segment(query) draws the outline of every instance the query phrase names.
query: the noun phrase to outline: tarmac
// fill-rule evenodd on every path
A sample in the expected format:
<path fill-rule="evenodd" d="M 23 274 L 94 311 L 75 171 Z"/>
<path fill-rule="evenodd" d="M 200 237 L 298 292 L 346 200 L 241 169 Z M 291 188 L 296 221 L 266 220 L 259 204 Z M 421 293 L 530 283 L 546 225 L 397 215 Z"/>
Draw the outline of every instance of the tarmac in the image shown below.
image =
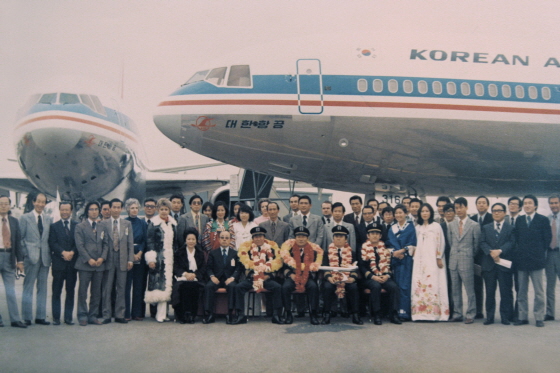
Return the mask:
<path fill-rule="evenodd" d="M 531 313 L 529 326 L 505 326 L 500 323 L 498 311 L 495 325 L 484 326 L 481 319 L 470 325 L 446 322 L 407 322 L 399 326 L 384 320 L 383 326 L 375 326 L 366 318 L 363 326 L 353 325 L 350 319 L 334 318 L 329 326 L 312 326 L 308 318 L 298 319 L 291 325 L 274 325 L 265 317 L 252 317 L 247 325 L 226 325 L 224 317 L 218 317 L 215 324 L 203 325 L 198 318 L 196 324 L 158 323 L 151 317 L 126 324 L 90 325 L 83 327 L 76 325 L 45 326 L 33 324 L 26 329 L 10 327 L 4 287 L 0 284 L 0 312 L 6 326 L 0 329 L 0 372 L 135 372 L 324 372 L 558 372 L 560 368 L 560 321 L 547 321 L 544 328 L 537 328 Z M 21 300 L 22 279 L 17 280 L 18 304 Z M 50 286 L 49 282 L 48 320 L 52 321 L 50 314 Z M 560 298 L 557 286 L 557 303 Z M 529 304 L 532 310 L 532 293 Z"/>

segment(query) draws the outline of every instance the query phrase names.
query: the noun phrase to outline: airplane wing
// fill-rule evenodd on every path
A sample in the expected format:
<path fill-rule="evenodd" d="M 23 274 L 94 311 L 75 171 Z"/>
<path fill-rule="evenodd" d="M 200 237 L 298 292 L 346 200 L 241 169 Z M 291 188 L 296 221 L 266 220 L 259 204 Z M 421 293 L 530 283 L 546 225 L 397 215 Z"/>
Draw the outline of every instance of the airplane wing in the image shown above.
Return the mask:
<path fill-rule="evenodd" d="M 146 174 L 146 196 L 153 196 L 170 195 L 174 193 L 181 193 L 185 194 L 198 193 L 215 189 L 229 183 L 229 179 L 223 179 L 203 177 L 195 177 L 178 174 L 160 173 L 150 172 Z"/>
<path fill-rule="evenodd" d="M 37 192 L 37 190 L 25 176 L 21 171 L 19 172 L 16 171 L 12 172 L 4 172 L 0 173 L 0 189 L 13 191 L 18 192 L 26 193 Z"/>
<path fill-rule="evenodd" d="M 221 166 L 224 166 L 225 164 L 221 162 L 216 162 L 218 163 L 212 163 L 196 165 L 186 166 L 182 166 L 166 168 L 158 169 L 151 169 L 148 171 L 155 173 L 173 173 L 185 171 L 194 170 L 205 168 Z"/>

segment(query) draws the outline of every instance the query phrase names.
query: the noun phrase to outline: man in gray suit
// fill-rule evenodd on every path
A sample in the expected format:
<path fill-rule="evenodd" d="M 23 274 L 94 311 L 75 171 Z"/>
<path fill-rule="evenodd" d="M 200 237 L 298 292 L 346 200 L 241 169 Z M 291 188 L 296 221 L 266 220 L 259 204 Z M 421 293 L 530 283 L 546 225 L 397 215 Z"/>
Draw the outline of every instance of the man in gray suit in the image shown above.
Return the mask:
<path fill-rule="evenodd" d="M 286 215 L 283 217 L 283 221 L 287 223 L 289 223 L 290 219 L 295 216 L 298 215 L 299 211 L 299 195 L 295 194 L 289 198 L 290 207 L 291 211 Z"/>
<path fill-rule="evenodd" d="M 479 224 L 470 219 L 467 213 L 468 209 L 468 203 L 465 198 L 461 197 L 454 201 L 455 211 L 458 219 L 448 224 L 448 230 L 447 234 L 450 245 L 449 267 L 451 276 L 453 291 L 454 315 L 450 321 L 454 321 L 459 322 L 463 321 L 462 294 L 462 283 L 464 283 L 468 299 L 467 311 L 466 313 L 465 324 L 473 324 L 476 313 L 476 302 L 474 288 L 474 257 L 479 247 L 481 231 Z"/>
<path fill-rule="evenodd" d="M 354 225 L 343 221 L 344 216 L 345 212 L 345 208 L 343 204 L 339 202 L 337 202 L 332 205 L 332 218 L 331 222 L 324 225 L 323 242 L 321 246 L 323 250 L 327 250 L 329 245 L 333 242 L 333 236 L 332 229 L 334 226 L 341 225 L 348 229 L 349 233 L 348 242 L 351 247 L 353 252 L 356 252 L 356 235 Z"/>
<path fill-rule="evenodd" d="M 16 265 L 19 270 L 23 271 L 24 267 L 24 254 L 21 248 L 21 240 L 18 220 L 9 215 L 11 200 L 6 196 L 0 196 L 0 224 L 1 228 L 0 253 L 0 272 L 3 279 L 11 324 L 12 327 L 26 328 L 27 326 L 21 321 L 17 304 L 15 285 L 15 279 Z M 0 327 L 4 326 L 1 315 L 0 316 Z"/>
<path fill-rule="evenodd" d="M 33 290 L 36 283 L 37 285 L 37 302 L 35 323 L 42 325 L 51 325 L 46 320 L 47 284 L 49 270 L 51 263 L 51 254 L 48 242 L 50 227 L 52 219 L 43 213 L 44 208 L 46 204 L 46 196 L 42 193 L 38 193 L 33 199 L 34 210 L 25 214 L 20 218 L 21 242 L 23 252 L 25 257 L 24 264 L 26 274 L 23 286 L 22 309 L 22 315 L 27 325 L 31 325 L 33 310 Z"/>
<path fill-rule="evenodd" d="M 203 202 L 202 198 L 198 195 L 194 195 L 190 198 L 189 203 L 191 211 L 184 214 L 179 218 L 177 225 L 177 233 L 175 239 L 180 241 L 184 236 L 184 232 L 189 228 L 195 228 L 199 233 L 199 240 L 201 240 L 203 234 L 207 223 L 208 223 L 208 217 L 202 213 L 201 209 Z M 177 244 L 181 245 L 185 242 L 178 242 L 177 240 Z"/>
<path fill-rule="evenodd" d="M 549 219 L 551 226 L 552 239 L 547 251 L 545 272 L 546 276 L 546 315 L 543 321 L 550 321 L 555 320 L 555 299 L 556 281 L 557 277 L 560 278 L 560 257 L 559 244 L 560 220 L 558 214 L 560 211 L 560 195 L 554 193 L 548 200 L 550 209 L 552 213 L 549 217 Z"/>
<path fill-rule="evenodd" d="M 289 231 L 289 224 L 278 219 L 279 207 L 277 203 L 272 201 L 268 203 L 267 208 L 269 219 L 258 225 L 266 229 L 265 238 L 272 241 L 276 242 L 279 248 L 280 248 L 285 241 L 288 240 L 290 232 Z"/>
<path fill-rule="evenodd" d="M 128 323 L 124 317 L 125 309 L 125 300 L 124 293 L 126 282 L 127 272 L 132 269 L 134 260 L 134 243 L 132 227 L 130 221 L 120 218 L 123 202 L 119 199 L 113 199 L 111 202 L 111 218 L 105 221 L 100 224 L 105 232 L 102 243 L 107 252 L 106 268 L 103 275 L 103 287 L 102 291 L 103 303 L 103 323 L 106 324 L 111 322 L 112 311 L 111 306 L 111 294 L 114 284 L 116 290 L 115 307 L 115 322 L 122 323 Z"/>
<path fill-rule="evenodd" d="M 100 211 L 100 205 L 96 202 L 91 202 L 86 205 L 85 210 L 87 218 L 77 225 L 75 229 L 75 240 L 78 256 L 75 267 L 78 271 L 79 279 L 78 302 L 78 318 L 80 326 L 87 326 L 89 323 L 95 325 L 103 324 L 97 319 L 97 315 L 101 300 L 101 288 L 108 247 L 104 247 L 102 243 L 105 233 L 103 228 L 98 225 L 102 223 L 97 222 Z M 89 308 L 87 304 L 88 290 L 91 282 Z"/>
<path fill-rule="evenodd" d="M 310 196 L 304 195 L 299 197 L 298 207 L 301 214 L 295 216 L 290 219 L 290 234 L 289 238 L 295 238 L 294 233 L 294 229 L 300 226 L 306 227 L 310 232 L 309 241 L 321 246 L 323 242 L 324 229 L 321 217 L 310 213 L 310 210 L 312 206 Z"/>

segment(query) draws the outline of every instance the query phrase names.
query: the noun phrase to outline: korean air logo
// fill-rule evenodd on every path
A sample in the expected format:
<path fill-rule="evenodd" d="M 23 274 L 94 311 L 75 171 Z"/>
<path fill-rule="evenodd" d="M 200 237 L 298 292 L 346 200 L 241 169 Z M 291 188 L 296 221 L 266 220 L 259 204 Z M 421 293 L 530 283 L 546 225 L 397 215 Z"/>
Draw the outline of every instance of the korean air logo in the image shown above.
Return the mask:
<path fill-rule="evenodd" d="M 211 128 L 216 126 L 216 124 L 212 122 L 213 118 L 211 118 L 204 116 L 199 116 L 196 121 L 196 123 L 192 123 L 191 126 L 195 127 L 202 131 L 206 131 L 210 129 Z"/>
<path fill-rule="evenodd" d="M 358 48 L 356 49 L 358 53 L 357 56 L 359 58 L 376 58 L 376 54 L 374 54 L 375 50 L 375 48 Z"/>

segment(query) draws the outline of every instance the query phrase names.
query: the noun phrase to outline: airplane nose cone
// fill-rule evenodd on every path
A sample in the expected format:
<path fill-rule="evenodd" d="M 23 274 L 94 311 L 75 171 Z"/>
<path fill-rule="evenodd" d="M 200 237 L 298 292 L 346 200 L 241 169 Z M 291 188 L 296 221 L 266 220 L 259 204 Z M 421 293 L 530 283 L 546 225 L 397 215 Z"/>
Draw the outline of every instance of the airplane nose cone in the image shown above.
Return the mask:
<path fill-rule="evenodd" d="M 32 131 L 31 135 L 35 143 L 45 152 L 51 154 L 58 154 L 65 153 L 74 148 L 79 141 L 82 135 L 81 131 L 57 128 L 43 128 L 39 129 L 36 129 Z"/>
<path fill-rule="evenodd" d="M 154 122 L 159 130 L 167 137 L 172 140 L 180 144 L 181 134 L 181 120 L 180 115 L 159 115 L 155 114 L 154 117 Z"/>

